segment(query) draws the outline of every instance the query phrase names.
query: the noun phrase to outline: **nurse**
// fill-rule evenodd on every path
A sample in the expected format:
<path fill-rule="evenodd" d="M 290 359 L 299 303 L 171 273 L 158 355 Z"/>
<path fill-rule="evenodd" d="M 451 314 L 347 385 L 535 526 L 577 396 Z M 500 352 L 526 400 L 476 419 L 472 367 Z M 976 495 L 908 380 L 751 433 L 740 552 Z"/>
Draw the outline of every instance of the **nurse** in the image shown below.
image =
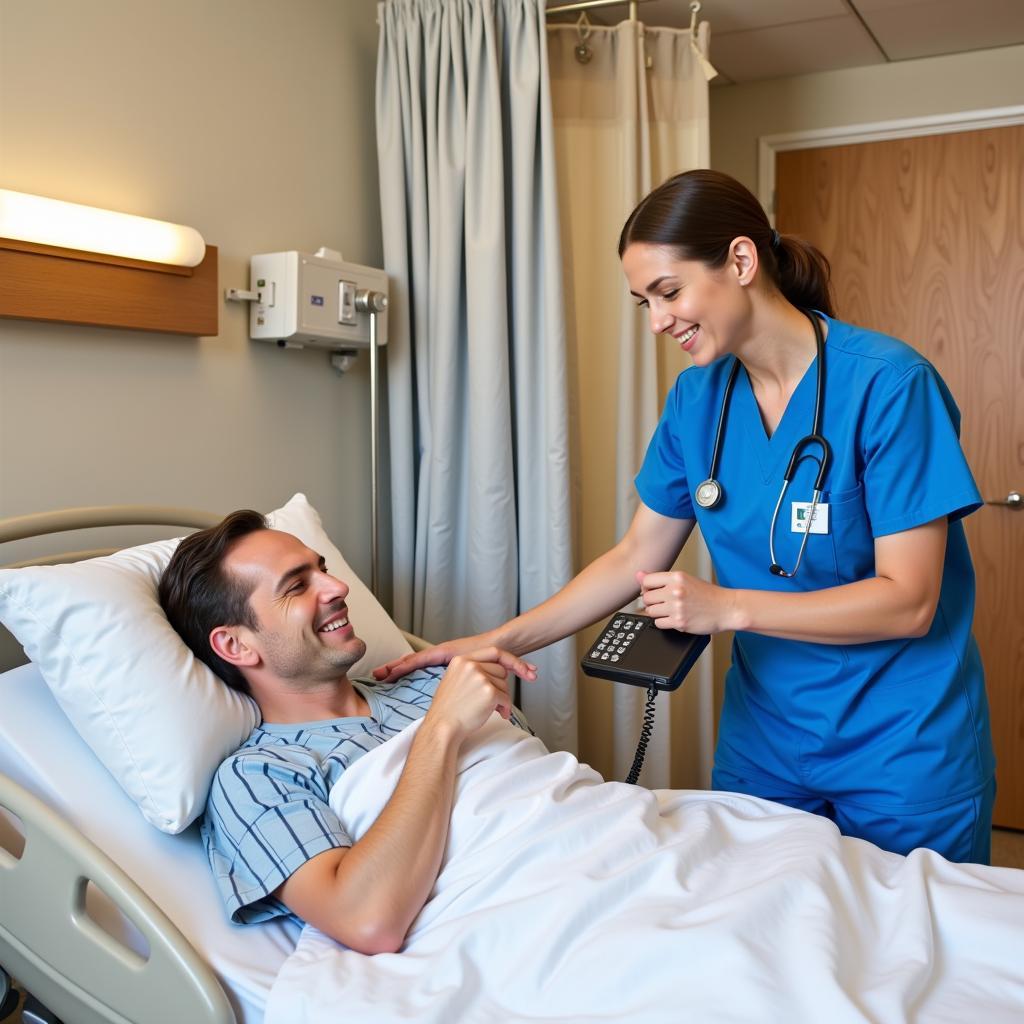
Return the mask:
<path fill-rule="evenodd" d="M 924 845 L 953 860 L 988 863 L 995 771 L 982 666 L 972 632 L 975 580 L 961 520 L 982 503 L 959 443 L 959 412 L 945 384 L 927 360 L 899 340 L 835 319 L 826 258 L 807 242 L 775 232 L 753 194 L 725 174 L 700 169 L 671 178 L 641 201 L 623 227 L 618 250 L 631 294 L 649 313 L 652 330 L 678 343 L 694 363 L 676 381 L 635 482 L 641 502 L 626 536 L 548 601 L 485 634 L 445 643 L 377 670 L 383 680 L 491 643 L 521 655 L 576 632 L 640 596 L 658 628 L 700 632 L 736 631 L 712 775 L 714 788 L 747 793 L 829 816 L 843 832 L 901 854 Z M 717 585 L 670 569 L 697 522 L 713 557 Z"/>

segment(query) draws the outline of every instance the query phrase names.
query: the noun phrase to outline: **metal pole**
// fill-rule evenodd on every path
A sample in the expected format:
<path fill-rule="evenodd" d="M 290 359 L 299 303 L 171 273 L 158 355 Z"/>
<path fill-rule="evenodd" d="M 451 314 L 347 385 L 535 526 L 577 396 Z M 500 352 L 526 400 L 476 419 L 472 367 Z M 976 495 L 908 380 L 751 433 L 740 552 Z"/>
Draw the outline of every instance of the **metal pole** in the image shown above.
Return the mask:
<path fill-rule="evenodd" d="M 630 10 L 630 20 L 636 20 L 636 4 L 650 2 L 652 0 L 581 0 L 581 2 L 571 3 L 545 9 L 545 15 L 557 14 L 615 6 L 628 6 Z"/>
<path fill-rule="evenodd" d="M 387 307 L 387 297 L 379 292 L 366 290 L 357 292 L 355 302 L 356 310 L 369 313 L 369 323 L 371 422 L 371 591 L 377 596 L 379 581 L 379 385 L 378 381 L 379 351 L 377 332 L 377 315 Z"/>
<path fill-rule="evenodd" d="M 379 540 L 378 535 L 379 513 L 379 453 L 378 364 L 379 352 L 377 334 L 377 311 L 371 311 L 369 328 L 370 336 L 371 451 L 371 589 L 375 596 L 379 593 Z"/>

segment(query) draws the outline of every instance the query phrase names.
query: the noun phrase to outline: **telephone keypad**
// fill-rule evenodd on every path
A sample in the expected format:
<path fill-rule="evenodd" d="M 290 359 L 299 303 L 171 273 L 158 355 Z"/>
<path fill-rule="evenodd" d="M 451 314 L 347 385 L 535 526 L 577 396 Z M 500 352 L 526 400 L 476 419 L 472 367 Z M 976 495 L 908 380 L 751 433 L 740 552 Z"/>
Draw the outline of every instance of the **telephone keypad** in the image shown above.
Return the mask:
<path fill-rule="evenodd" d="M 591 659 L 618 662 L 626 653 L 639 634 L 647 625 L 647 620 L 620 614 L 614 619 L 600 636 L 590 653 Z"/>

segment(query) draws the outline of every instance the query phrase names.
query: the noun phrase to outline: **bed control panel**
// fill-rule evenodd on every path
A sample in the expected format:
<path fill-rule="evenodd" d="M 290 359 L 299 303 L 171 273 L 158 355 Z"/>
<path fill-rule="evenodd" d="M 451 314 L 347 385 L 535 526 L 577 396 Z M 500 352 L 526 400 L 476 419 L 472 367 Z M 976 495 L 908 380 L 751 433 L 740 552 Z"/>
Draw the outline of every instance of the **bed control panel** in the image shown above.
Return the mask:
<path fill-rule="evenodd" d="M 586 675 L 662 690 L 674 690 L 679 686 L 710 640 L 709 635 L 694 635 L 671 629 L 658 629 L 652 618 L 641 614 L 620 612 L 613 615 L 580 663 Z"/>

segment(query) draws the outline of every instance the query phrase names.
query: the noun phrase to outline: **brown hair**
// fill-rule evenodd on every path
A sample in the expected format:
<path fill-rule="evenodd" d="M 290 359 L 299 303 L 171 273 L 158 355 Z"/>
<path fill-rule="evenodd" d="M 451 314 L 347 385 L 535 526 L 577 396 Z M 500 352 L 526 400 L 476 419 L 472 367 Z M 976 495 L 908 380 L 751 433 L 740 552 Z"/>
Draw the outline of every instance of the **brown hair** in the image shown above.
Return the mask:
<path fill-rule="evenodd" d="M 692 170 L 670 178 L 647 195 L 631 213 L 622 230 L 618 250 L 620 258 L 631 243 L 637 242 L 673 247 L 681 259 L 700 261 L 710 268 L 717 269 L 726 263 L 731 242 L 740 235 L 750 238 L 757 247 L 761 263 L 773 283 L 789 302 L 800 309 L 816 309 L 830 316 L 835 316 L 829 261 L 817 248 L 796 236 L 779 234 L 771 226 L 759 202 L 746 187 L 726 174 L 710 170 Z"/>
<path fill-rule="evenodd" d="M 209 634 L 215 627 L 242 625 L 255 629 L 258 623 L 249 603 L 252 587 L 229 573 L 223 567 L 224 556 L 235 541 L 251 533 L 268 528 L 265 516 L 252 510 L 240 510 L 230 514 L 217 526 L 191 534 L 180 542 L 160 580 L 158 591 L 160 603 L 171 624 L 196 656 L 210 668 L 229 686 L 244 693 L 250 692 L 248 683 L 240 670 L 215 653 L 209 642 Z"/>

